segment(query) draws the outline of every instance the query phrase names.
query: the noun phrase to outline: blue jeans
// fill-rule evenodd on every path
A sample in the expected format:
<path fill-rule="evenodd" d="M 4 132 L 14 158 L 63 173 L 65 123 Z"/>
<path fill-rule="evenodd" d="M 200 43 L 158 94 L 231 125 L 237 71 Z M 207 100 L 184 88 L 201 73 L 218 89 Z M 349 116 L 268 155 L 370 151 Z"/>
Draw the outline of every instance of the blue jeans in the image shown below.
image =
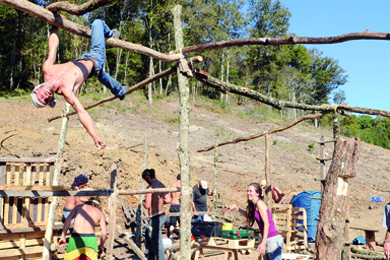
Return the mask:
<path fill-rule="evenodd" d="M 91 48 L 89 53 L 83 54 L 81 58 L 92 58 L 96 65 L 96 70 L 99 72 L 96 76 L 99 81 L 100 82 L 111 91 L 112 94 L 118 97 L 122 100 L 125 98 L 126 94 L 122 84 L 121 84 L 104 71 L 104 67 L 106 51 L 106 38 L 109 38 L 113 36 L 113 33 L 105 23 L 105 22 L 97 18 L 91 25 Z"/>
<path fill-rule="evenodd" d="M 162 234 L 161 230 L 163 226 L 166 221 L 166 218 L 165 213 L 161 213 L 150 218 L 149 221 L 148 225 L 146 227 L 145 242 L 145 246 L 148 252 L 148 256 L 147 259 L 150 260 L 154 259 L 161 260 L 165 260 L 164 248 L 163 245 L 162 238 Z"/>
<path fill-rule="evenodd" d="M 283 239 L 281 235 L 278 235 L 267 239 L 266 246 L 266 250 L 265 259 L 268 260 L 282 260 L 282 255 L 281 257 L 282 251 L 283 246 L 284 248 L 284 244 Z"/>

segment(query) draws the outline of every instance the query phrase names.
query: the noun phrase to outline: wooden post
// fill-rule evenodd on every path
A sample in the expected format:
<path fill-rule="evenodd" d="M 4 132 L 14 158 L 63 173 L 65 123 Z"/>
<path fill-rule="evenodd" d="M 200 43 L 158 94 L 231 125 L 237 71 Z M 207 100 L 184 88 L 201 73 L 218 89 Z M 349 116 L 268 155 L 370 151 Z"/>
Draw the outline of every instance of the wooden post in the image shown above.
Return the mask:
<path fill-rule="evenodd" d="M 214 173 L 213 192 L 213 199 L 212 218 L 214 222 L 215 220 L 218 201 L 217 182 L 218 182 L 218 162 L 219 158 L 218 151 L 218 145 L 217 143 L 214 155 L 214 166 L 215 170 Z"/>
<path fill-rule="evenodd" d="M 113 252 L 116 224 L 116 217 L 117 195 L 117 165 L 114 163 L 111 167 L 110 172 L 111 170 L 111 182 L 110 187 L 113 191 L 110 196 L 110 202 L 109 207 L 110 205 L 109 211 L 110 209 L 109 228 L 108 246 L 107 251 L 107 259 L 110 260 L 114 259 Z"/>
<path fill-rule="evenodd" d="M 320 157 L 319 155 L 320 161 L 320 175 L 321 189 L 321 193 L 323 192 L 324 186 L 324 181 L 326 176 L 325 159 L 325 139 L 324 135 L 321 136 L 320 147 Z"/>
<path fill-rule="evenodd" d="M 189 148 L 189 95 L 188 80 L 180 72 L 178 67 L 179 96 L 180 104 L 180 125 L 179 146 L 178 150 L 181 170 L 181 225 L 180 231 L 181 231 L 180 239 L 181 245 L 180 260 L 189 260 L 191 251 L 191 216 L 192 190 L 190 185 Z M 174 16 L 174 25 L 176 49 L 180 50 L 184 47 L 183 40 L 183 35 L 181 17 L 182 5 L 177 5 L 173 8 L 172 12 Z"/>
<path fill-rule="evenodd" d="M 266 134 L 265 137 L 265 177 L 267 184 L 267 186 L 271 185 L 270 174 L 270 139 L 268 134 Z M 271 202 L 272 204 L 271 198 L 272 193 L 270 191 L 267 196 L 267 193 L 264 194 L 265 197 L 265 201 L 268 207 L 271 208 Z"/>
<path fill-rule="evenodd" d="M 336 140 L 339 138 L 340 134 L 340 125 L 339 114 L 336 112 L 334 112 L 333 115 L 333 139 Z"/>
<path fill-rule="evenodd" d="M 137 246 L 137 247 L 141 248 L 141 241 L 142 225 L 142 221 L 143 209 L 142 202 L 144 199 L 144 194 L 139 195 L 139 203 L 136 215 L 136 221 L 137 227 L 135 237 L 135 242 Z M 144 171 L 147 167 L 148 154 L 147 143 L 147 139 L 148 138 L 144 137 L 144 141 L 143 158 L 143 169 Z M 140 189 L 143 190 L 146 188 L 146 183 L 141 177 L 141 184 Z"/>
<path fill-rule="evenodd" d="M 343 234 L 345 224 L 345 220 L 348 213 L 348 198 L 347 194 L 348 186 L 348 179 L 356 175 L 356 166 L 359 155 L 360 145 L 360 139 L 348 139 L 347 141 L 339 138 L 335 145 L 332 162 L 326 177 L 320 210 L 318 228 L 316 239 L 315 259 L 319 259 L 336 260 L 341 259 L 343 246 L 345 239 Z"/>
<path fill-rule="evenodd" d="M 50 204 L 46 229 L 44 242 L 43 255 L 43 260 L 50 260 L 50 247 L 53 234 L 53 230 L 55 213 L 57 206 L 57 197 L 52 197 L 51 200 L 52 200 Z M 56 161 L 55 166 L 55 170 L 53 178 L 52 186 L 57 186 L 61 169 L 61 164 L 62 158 L 66 137 L 68 126 L 68 121 L 69 121 L 68 117 L 64 117 L 62 123 L 62 127 L 58 149 Z M 63 110 L 64 114 L 69 112 L 70 105 L 67 102 Z"/>
<path fill-rule="evenodd" d="M 351 243 L 349 233 L 350 226 L 350 222 L 348 218 L 345 221 L 344 235 L 345 239 L 344 242 L 345 240 L 345 260 L 350 260 L 351 258 Z"/>

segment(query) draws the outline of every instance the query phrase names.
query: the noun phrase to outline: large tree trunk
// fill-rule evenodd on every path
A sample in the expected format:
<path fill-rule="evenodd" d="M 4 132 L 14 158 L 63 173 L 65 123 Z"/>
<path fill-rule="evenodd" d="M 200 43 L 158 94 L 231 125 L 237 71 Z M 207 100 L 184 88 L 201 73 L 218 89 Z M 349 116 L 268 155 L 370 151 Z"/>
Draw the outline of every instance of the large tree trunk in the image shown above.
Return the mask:
<path fill-rule="evenodd" d="M 348 178 L 353 178 L 356 174 L 356 166 L 359 154 L 360 146 L 360 139 L 354 139 L 344 140 L 340 137 L 335 145 L 332 162 L 325 181 L 323 191 L 319 217 L 320 219 L 316 239 L 315 259 L 337 260 L 341 259 L 343 246 L 345 240 L 343 235 L 345 220 L 348 215 L 348 198 L 347 194 L 348 186 Z"/>

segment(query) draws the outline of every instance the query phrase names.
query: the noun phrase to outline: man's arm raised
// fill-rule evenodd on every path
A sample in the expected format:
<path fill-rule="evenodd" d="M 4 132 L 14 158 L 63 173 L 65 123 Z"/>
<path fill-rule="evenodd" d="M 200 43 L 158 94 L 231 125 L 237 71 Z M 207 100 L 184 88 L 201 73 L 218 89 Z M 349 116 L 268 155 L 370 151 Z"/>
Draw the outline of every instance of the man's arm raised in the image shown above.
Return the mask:
<path fill-rule="evenodd" d="M 49 72 L 50 71 L 50 67 L 54 65 L 56 59 L 59 42 L 58 27 L 57 27 L 53 25 L 52 26 L 50 30 L 50 33 L 48 41 L 49 49 L 48 57 L 46 61 L 44 62 L 43 67 L 43 71 L 45 74 Z"/>
<path fill-rule="evenodd" d="M 74 93 L 67 88 L 65 88 L 62 93 L 65 99 L 73 108 L 77 113 L 80 121 L 81 123 L 89 134 L 90 134 L 94 141 L 96 147 L 103 149 L 106 148 L 107 144 L 102 140 L 100 138 L 97 134 L 94 125 L 93 121 L 91 117 L 85 109 Z"/>

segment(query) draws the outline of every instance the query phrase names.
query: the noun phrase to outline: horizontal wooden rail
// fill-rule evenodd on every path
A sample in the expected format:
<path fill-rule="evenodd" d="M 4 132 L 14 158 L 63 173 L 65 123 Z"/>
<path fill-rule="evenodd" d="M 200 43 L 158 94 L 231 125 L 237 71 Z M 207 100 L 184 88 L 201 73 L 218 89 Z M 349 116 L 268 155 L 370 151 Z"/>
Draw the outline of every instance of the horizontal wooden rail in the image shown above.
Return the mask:
<path fill-rule="evenodd" d="M 118 191 L 118 194 L 121 195 L 135 195 L 139 194 L 156 193 L 165 193 L 178 192 L 182 189 L 179 187 L 177 188 L 168 188 L 152 189 L 136 190 L 132 190 Z"/>

